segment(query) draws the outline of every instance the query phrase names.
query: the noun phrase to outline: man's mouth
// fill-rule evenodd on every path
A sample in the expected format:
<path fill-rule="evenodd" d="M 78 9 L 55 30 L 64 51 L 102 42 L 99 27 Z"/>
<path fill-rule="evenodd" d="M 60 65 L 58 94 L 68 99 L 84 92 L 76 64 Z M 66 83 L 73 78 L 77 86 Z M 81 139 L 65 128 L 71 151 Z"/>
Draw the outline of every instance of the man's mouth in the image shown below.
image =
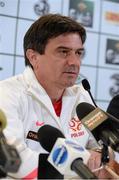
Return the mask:
<path fill-rule="evenodd" d="M 73 72 L 68 71 L 63 73 L 72 74 L 73 74 L 77 75 L 78 73 L 77 72 Z"/>
<path fill-rule="evenodd" d="M 78 74 L 77 72 L 67 72 L 69 71 L 63 73 L 70 77 L 75 78 L 77 78 Z"/>

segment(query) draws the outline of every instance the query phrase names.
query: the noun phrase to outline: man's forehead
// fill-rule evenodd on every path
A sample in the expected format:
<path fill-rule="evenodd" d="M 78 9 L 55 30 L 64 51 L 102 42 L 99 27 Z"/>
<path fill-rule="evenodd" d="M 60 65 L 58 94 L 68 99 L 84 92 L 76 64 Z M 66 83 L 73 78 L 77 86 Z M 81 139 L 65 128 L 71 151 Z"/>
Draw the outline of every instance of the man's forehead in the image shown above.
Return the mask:
<path fill-rule="evenodd" d="M 57 49 L 61 50 L 59 49 L 64 50 L 77 50 L 84 51 L 84 48 L 83 47 L 73 48 L 69 46 L 58 46 Z"/>
<path fill-rule="evenodd" d="M 70 48 L 74 48 L 79 49 L 77 48 L 82 48 L 83 46 L 80 36 L 76 33 L 71 33 L 69 34 L 63 35 L 65 34 L 63 34 L 53 38 L 49 40 L 47 45 L 51 45 L 55 44 L 57 48 L 58 47 L 63 47 Z"/>
<path fill-rule="evenodd" d="M 64 40 L 62 41 L 73 39 L 80 40 L 81 42 L 81 38 L 79 34 L 77 33 L 65 33 L 67 34 L 62 34 L 55 37 L 53 37 L 50 39 L 48 40 L 51 41 L 59 41 L 62 40 L 60 41 Z"/>

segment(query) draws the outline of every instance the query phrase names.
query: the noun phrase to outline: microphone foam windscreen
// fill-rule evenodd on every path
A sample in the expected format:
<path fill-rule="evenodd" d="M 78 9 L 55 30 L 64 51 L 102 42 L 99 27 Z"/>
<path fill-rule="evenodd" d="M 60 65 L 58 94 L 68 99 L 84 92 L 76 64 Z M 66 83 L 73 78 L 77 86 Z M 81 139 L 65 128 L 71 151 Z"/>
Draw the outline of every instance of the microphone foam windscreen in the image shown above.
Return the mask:
<path fill-rule="evenodd" d="M 79 106 L 76 107 L 76 111 L 77 115 L 80 120 L 82 119 L 90 113 L 95 109 L 95 107 L 88 103 L 84 102 L 81 103 L 77 105 Z"/>
<path fill-rule="evenodd" d="M 42 147 L 49 152 L 50 152 L 55 143 L 58 137 L 59 138 L 65 138 L 61 131 L 60 131 L 56 128 L 52 126 L 48 125 L 46 125 L 42 126 L 38 131 L 38 135 L 37 133 L 38 136 L 38 139 Z"/>
<path fill-rule="evenodd" d="M 90 90 L 90 85 L 87 79 L 83 79 L 82 82 L 82 84 L 85 90 L 88 90 L 86 91 Z"/>

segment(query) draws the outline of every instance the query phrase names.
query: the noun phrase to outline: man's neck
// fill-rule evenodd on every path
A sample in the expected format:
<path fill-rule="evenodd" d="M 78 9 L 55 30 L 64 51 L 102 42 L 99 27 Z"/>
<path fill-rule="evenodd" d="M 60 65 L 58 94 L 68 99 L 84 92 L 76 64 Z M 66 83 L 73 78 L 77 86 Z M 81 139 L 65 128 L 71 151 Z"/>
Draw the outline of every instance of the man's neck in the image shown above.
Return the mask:
<path fill-rule="evenodd" d="M 53 103 L 59 100 L 62 96 L 65 90 L 65 88 L 63 87 L 59 87 L 59 85 L 52 82 L 46 81 L 45 78 L 44 80 L 42 76 L 42 78 L 38 77 L 37 78 L 37 74 L 36 77 L 39 82 L 45 90 Z"/>
<path fill-rule="evenodd" d="M 55 85 L 51 84 L 46 83 L 48 84 L 46 84 L 41 82 L 40 83 L 47 93 L 53 103 L 59 100 L 62 96 L 65 90 L 65 88 L 60 88 Z"/>
<path fill-rule="evenodd" d="M 64 92 L 64 89 L 59 89 L 55 87 L 54 88 L 52 87 L 49 87 L 45 88 L 45 89 L 48 95 L 53 103 L 59 100 L 62 96 Z"/>

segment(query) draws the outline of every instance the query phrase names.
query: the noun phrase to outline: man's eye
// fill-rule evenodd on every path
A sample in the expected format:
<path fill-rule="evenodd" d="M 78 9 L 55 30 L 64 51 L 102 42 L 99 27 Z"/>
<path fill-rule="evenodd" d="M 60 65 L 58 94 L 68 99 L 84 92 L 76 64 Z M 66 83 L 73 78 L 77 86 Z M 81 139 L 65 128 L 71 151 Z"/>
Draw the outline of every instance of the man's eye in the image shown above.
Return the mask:
<path fill-rule="evenodd" d="M 78 51 L 76 54 L 80 57 L 84 56 L 83 55 L 83 51 Z"/>
<path fill-rule="evenodd" d="M 64 57 L 66 57 L 68 55 L 68 51 L 64 50 L 60 51 L 59 50 L 59 54 L 63 56 Z"/>
<path fill-rule="evenodd" d="M 66 54 L 69 52 L 65 50 L 62 50 L 61 53 Z"/>

